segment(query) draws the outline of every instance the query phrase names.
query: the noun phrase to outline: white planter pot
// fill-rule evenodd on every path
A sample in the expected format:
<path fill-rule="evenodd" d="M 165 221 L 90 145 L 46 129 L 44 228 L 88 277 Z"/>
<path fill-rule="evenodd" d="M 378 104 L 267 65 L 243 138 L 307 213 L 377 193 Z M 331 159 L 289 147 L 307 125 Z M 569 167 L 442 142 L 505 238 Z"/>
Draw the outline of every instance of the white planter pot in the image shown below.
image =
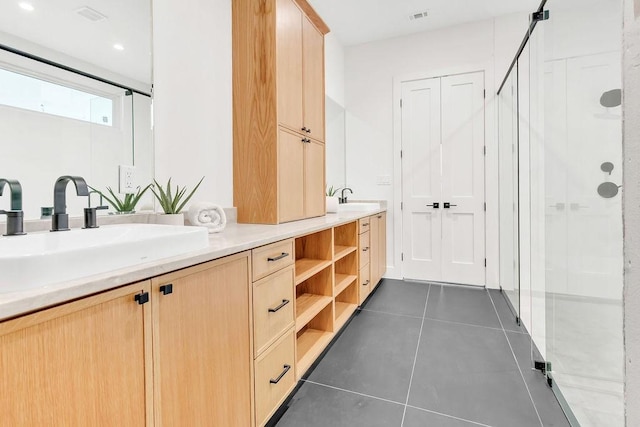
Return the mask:
<path fill-rule="evenodd" d="M 177 214 L 157 214 L 156 217 L 155 223 L 164 225 L 185 226 L 184 214 L 182 212 Z"/>
<path fill-rule="evenodd" d="M 335 196 L 326 196 L 326 209 L 327 213 L 337 213 L 338 210 L 339 198 Z"/>

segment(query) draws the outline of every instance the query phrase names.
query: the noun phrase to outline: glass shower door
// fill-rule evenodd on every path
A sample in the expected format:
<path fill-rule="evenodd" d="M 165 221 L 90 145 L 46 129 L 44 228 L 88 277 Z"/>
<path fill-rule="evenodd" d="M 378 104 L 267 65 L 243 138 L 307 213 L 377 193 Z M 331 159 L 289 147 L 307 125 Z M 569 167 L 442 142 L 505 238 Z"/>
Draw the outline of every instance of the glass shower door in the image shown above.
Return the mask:
<path fill-rule="evenodd" d="M 544 303 L 531 310 L 541 320 L 534 322 L 532 336 L 549 364 L 554 390 L 576 424 L 583 426 L 624 426 L 622 314 L 623 256 L 621 191 L 622 167 L 621 92 L 621 5 L 619 0 L 590 0 L 588 6 L 572 7 L 564 1 L 550 0 L 546 7 L 550 12 L 550 19 L 539 26 L 530 47 L 540 59 L 531 65 L 532 85 L 544 98 L 530 104 L 531 111 L 537 114 L 532 130 L 541 135 L 539 153 L 531 153 L 531 171 L 541 171 L 541 180 L 532 179 L 531 212 L 543 212 L 540 221 L 532 221 L 531 236 L 540 236 L 542 251 L 540 267 L 532 263 L 532 283 L 543 283 Z M 532 301 L 536 297 L 532 286 Z"/>

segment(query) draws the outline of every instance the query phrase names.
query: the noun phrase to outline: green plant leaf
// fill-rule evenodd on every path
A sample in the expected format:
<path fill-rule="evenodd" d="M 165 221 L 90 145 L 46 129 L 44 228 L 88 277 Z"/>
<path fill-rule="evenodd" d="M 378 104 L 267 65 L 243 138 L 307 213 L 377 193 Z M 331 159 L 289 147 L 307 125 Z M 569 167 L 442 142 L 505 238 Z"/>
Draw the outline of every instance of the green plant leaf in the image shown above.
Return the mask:
<path fill-rule="evenodd" d="M 156 181 L 158 180 L 154 180 L 154 185 L 151 185 L 151 190 L 162 208 L 165 214 L 173 214 L 181 212 L 184 207 L 198 188 L 204 179 L 203 177 L 185 199 L 184 197 L 187 191 L 187 187 L 180 188 L 178 184 L 172 193 L 171 182 L 171 178 L 169 178 L 165 188 Z"/>

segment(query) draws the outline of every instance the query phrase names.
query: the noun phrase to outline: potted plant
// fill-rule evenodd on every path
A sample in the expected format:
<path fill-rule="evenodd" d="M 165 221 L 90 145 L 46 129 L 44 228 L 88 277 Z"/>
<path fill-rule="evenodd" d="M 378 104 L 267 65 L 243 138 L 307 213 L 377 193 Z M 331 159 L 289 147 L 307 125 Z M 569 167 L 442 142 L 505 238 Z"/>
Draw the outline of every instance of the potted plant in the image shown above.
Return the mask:
<path fill-rule="evenodd" d="M 171 179 L 170 177 L 164 189 L 154 178 L 154 184 L 151 188 L 151 190 L 158 201 L 162 209 L 164 214 L 157 217 L 157 222 L 162 224 L 179 225 L 184 225 L 184 216 L 182 210 L 197 190 L 204 179 L 204 176 L 187 196 L 187 187 L 176 186 L 174 191 L 172 191 L 171 184 Z"/>
<path fill-rule="evenodd" d="M 326 211 L 329 213 L 336 213 L 338 209 L 339 200 L 337 194 L 340 189 L 339 187 L 333 188 L 335 187 L 331 186 L 326 188 Z"/>
<path fill-rule="evenodd" d="M 152 184 L 150 184 L 143 188 L 138 186 L 136 193 L 125 194 L 123 198 L 121 198 L 113 191 L 111 187 L 107 187 L 107 190 L 110 196 L 105 195 L 104 193 L 90 186 L 89 187 L 92 191 L 100 195 L 114 209 L 117 214 L 128 214 L 135 213 L 135 208 L 137 204 L 148 189 L 151 188 Z"/>

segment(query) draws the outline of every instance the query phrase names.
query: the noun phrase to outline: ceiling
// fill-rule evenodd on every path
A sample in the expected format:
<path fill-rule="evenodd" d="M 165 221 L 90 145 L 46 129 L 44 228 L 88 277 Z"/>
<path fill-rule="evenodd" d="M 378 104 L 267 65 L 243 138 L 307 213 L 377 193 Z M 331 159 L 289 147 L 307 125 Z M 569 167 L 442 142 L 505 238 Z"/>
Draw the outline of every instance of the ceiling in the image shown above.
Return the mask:
<path fill-rule="evenodd" d="M 540 0 L 308 0 L 341 42 L 345 45 L 354 45 L 427 31 L 469 22 L 489 19 L 499 16 L 519 12 L 534 12 L 540 4 Z M 414 20 L 409 19 L 410 14 L 428 11 L 428 17 Z"/>
<path fill-rule="evenodd" d="M 151 83 L 151 0 L 23 0 L 33 4 L 34 10 L 28 13 L 17 5 L 21 0 L 0 0 L 0 28 L 4 32 L 82 60 L 133 79 L 143 83 Z M 106 16 L 105 20 L 93 22 L 79 15 L 76 10 L 84 6 L 88 6 Z M 119 51 L 112 47 L 117 43 L 121 44 L 125 50 Z"/>

